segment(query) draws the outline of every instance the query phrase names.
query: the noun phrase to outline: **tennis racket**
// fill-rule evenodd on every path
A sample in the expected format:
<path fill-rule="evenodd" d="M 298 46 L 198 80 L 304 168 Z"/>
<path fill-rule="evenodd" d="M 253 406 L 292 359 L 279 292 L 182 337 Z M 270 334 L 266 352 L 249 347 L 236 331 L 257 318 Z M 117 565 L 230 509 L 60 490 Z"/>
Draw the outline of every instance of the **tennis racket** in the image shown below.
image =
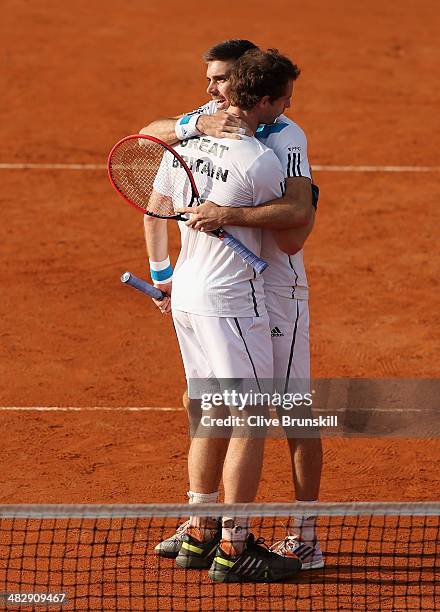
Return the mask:
<path fill-rule="evenodd" d="M 183 158 L 171 147 L 155 137 L 137 134 L 126 137 L 117 143 L 111 151 L 108 160 L 108 174 L 111 184 L 122 198 L 145 214 L 160 218 L 186 221 L 187 217 L 176 213 L 174 208 L 187 207 L 200 204 L 200 194 L 193 175 Z M 260 274 L 269 265 L 231 235 L 220 228 L 210 233 L 218 237 L 227 246 L 240 256 L 244 262 L 252 266 Z M 210 172 L 198 172 L 198 182 L 203 183 L 200 190 L 209 193 L 209 187 L 212 182 Z M 197 159 L 196 163 L 205 161 Z"/>
<path fill-rule="evenodd" d="M 163 300 L 166 296 L 166 294 L 157 288 L 129 272 L 126 272 L 121 275 L 121 282 L 130 286 L 155 299 L 159 301 Z"/>

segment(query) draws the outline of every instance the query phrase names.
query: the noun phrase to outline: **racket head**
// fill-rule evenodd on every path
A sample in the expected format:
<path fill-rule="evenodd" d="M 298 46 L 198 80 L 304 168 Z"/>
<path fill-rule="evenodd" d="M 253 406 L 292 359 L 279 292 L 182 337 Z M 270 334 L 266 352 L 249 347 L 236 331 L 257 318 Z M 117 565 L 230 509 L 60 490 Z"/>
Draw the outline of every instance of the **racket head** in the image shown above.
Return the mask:
<path fill-rule="evenodd" d="M 152 136 L 141 134 L 134 134 L 124 138 L 114 145 L 108 157 L 108 177 L 115 190 L 124 200 L 144 213 L 155 217 L 181 219 L 180 215 L 175 212 L 175 208 L 191 206 L 199 200 L 199 193 L 193 176 L 185 161 L 173 148 L 164 142 Z"/>

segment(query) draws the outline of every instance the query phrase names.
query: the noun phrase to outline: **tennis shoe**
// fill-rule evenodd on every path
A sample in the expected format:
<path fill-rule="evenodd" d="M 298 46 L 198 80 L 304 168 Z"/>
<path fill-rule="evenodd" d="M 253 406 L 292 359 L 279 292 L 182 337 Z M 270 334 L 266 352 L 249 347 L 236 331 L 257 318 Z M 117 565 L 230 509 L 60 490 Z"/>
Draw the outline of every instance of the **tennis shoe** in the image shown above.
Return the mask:
<path fill-rule="evenodd" d="M 254 534 L 249 534 L 242 553 L 236 555 L 231 543 L 222 541 L 217 550 L 208 575 L 214 582 L 229 583 L 233 582 L 238 583 L 246 582 L 269 583 L 285 580 L 293 576 L 301 567 L 301 561 L 295 555 L 281 556 L 270 551 L 262 538 L 255 539 Z M 224 549 L 229 549 L 229 553 Z"/>
<path fill-rule="evenodd" d="M 185 531 L 181 540 L 181 545 L 178 553 L 176 557 L 176 564 L 180 567 L 186 569 L 208 569 L 211 565 L 217 548 L 221 539 L 221 523 L 213 520 L 212 527 L 202 530 L 198 527 L 188 526 Z M 205 539 L 207 533 L 210 537 Z"/>
<path fill-rule="evenodd" d="M 294 535 L 289 535 L 283 540 L 275 543 L 270 549 L 270 550 L 279 555 L 286 557 L 293 555 L 300 559 L 302 563 L 302 570 L 315 569 L 324 568 L 324 559 L 319 542 L 315 541 L 313 544 L 304 542 L 297 534 Z"/>
<path fill-rule="evenodd" d="M 169 538 L 164 540 L 157 545 L 154 550 L 157 555 L 167 558 L 175 559 L 179 553 L 184 535 L 189 527 L 189 520 L 187 520 L 177 528 L 176 532 Z"/>

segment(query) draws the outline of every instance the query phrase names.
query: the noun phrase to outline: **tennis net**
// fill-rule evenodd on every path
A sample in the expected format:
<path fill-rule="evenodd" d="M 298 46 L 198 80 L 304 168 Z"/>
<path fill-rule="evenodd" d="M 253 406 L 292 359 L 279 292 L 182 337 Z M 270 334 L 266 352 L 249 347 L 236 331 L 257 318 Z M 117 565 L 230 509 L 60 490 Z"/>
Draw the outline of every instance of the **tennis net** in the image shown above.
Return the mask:
<path fill-rule="evenodd" d="M 211 581 L 206 570 L 185 570 L 177 567 L 175 561 L 157 556 L 154 552 L 154 545 L 173 534 L 177 526 L 188 518 L 188 505 L 0 505 L 0 604 L 7 610 L 58 610 L 116 611 L 166 610 L 185 611 L 306 610 L 321 611 L 352 610 L 375 611 L 440 610 L 440 503 L 364 503 L 302 504 L 191 505 L 191 513 L 203 516 L 250 516 L 255 537 L 264 537 L 268 545 L 285 537 L 292 515 L 317 514 L 317 531 L 325 559 L 324 568 L 296 572 L 287 582 L 266 584 L 219 584 Z"/>

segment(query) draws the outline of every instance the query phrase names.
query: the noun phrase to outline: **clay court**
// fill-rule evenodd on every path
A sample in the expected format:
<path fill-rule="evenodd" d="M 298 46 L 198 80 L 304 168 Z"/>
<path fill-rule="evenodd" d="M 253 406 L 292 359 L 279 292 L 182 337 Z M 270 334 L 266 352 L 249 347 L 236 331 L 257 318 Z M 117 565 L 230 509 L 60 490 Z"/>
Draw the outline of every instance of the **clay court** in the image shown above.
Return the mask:
<path fill-rule="evenodd" d="M 234 6 L 165 3 L 151 0 L 72 2 L 8 0 L 2 10 L 2 151 L 0 161 L 3 206 L 1 332 L 1 503 L 114 503 L 185 502 L 187 429 L 180 398 L 185 385 L 183 369 L 170 318 L 161 315 L 150 300 L 118 283 L 125 269 L 146 278 L 147 263 L 140 215 L 117 198 L 108 182 L 104 164 L 112 144 L 158 117 L 180 114 L 206 102 L 203 52 L 212 44 L 226 38 L 250 38 L 262 47 L 277 47 L 302 67 L 290 114 L 305 130 L 309 143 L 309 156 L 321 194 L 316 225 L 304 251 L 310 286 L 312 369 L 314 378 L 435 378 L 438 374 L 439 336 L 439 255 L 435 240 L 440 222 L 438 141 L 440 95 L 433 78 L 440 66 L 438 5 L 432 0 L 356 3 L 310 0 L 295 8 L 292 2 L 243 0 Z M 321 497 L 322 501 L 437 501 L 440 448 L 438 438 L 383 438 L 324 438 L 325 461 Z M 272 439 L 268 445 L 258 501 L 291 501 L 290 466 L 285 441 Z M 178 253 L 177 233 L 173 231 L 173 257 Z"/>

